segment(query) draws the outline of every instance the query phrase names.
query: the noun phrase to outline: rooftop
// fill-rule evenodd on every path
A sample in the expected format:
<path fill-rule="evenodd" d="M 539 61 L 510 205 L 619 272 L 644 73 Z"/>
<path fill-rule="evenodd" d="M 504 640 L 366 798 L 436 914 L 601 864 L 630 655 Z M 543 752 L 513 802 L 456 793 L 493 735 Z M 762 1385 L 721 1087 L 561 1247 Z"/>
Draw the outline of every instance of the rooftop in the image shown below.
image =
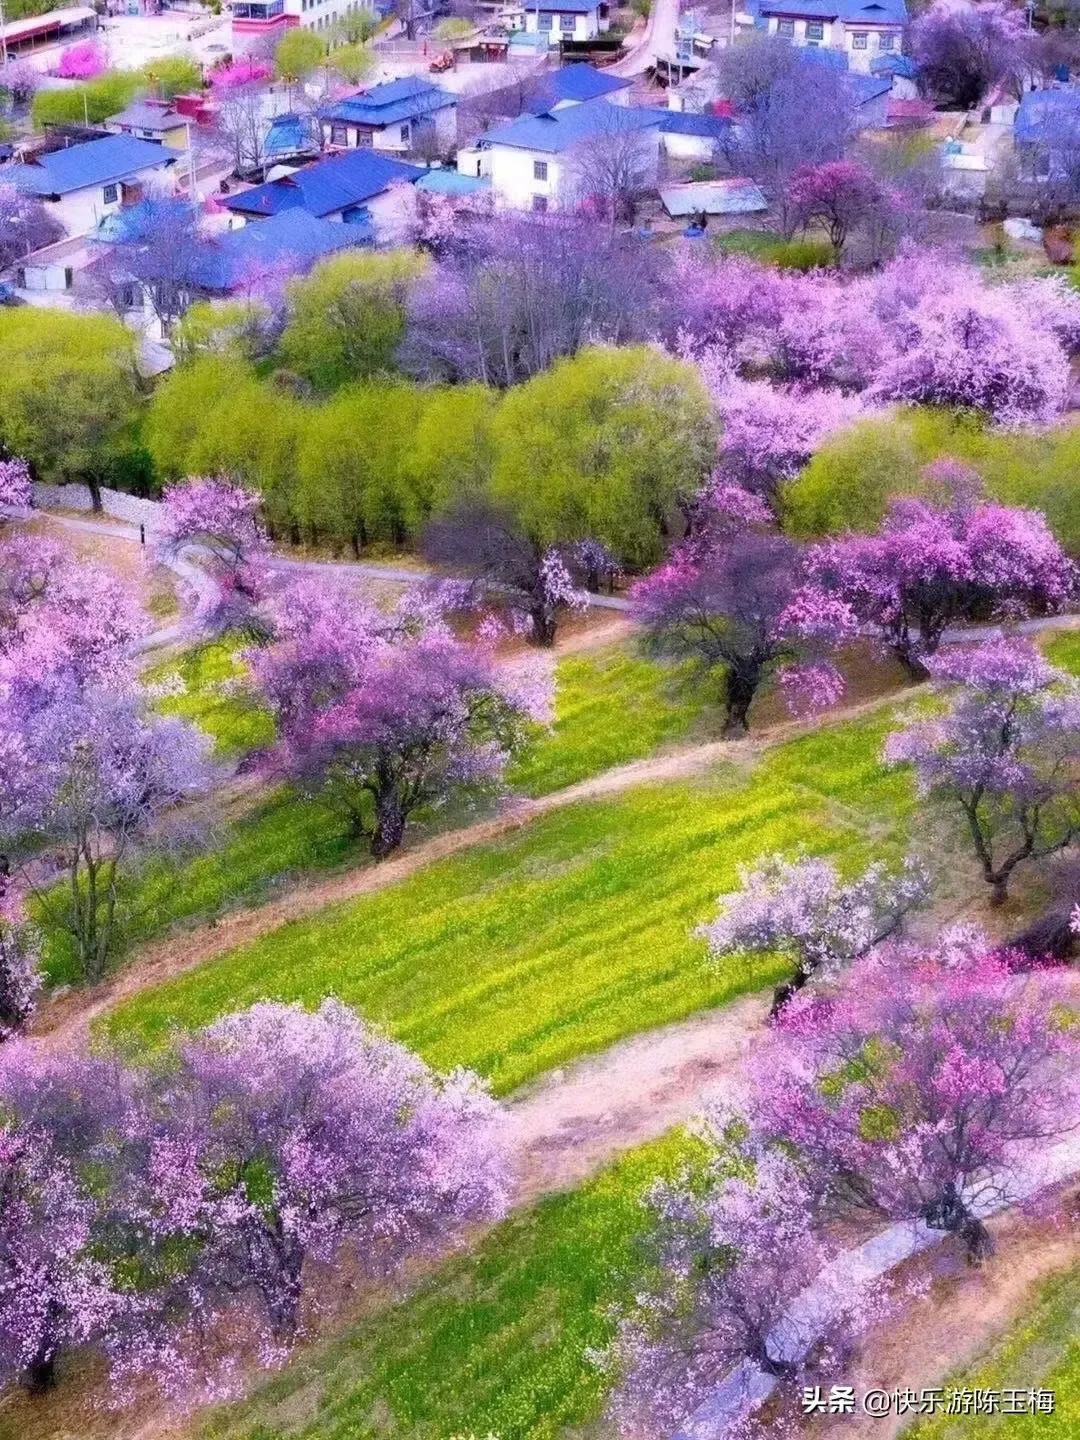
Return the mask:
<path fill-rule="evenodd" d="M 318 219 L 299 208 L 278 214 L 263 222 L 224 232 L 207 241 L 198 258 L 196 281 L 206 289 L 224 291 L 234 289 L 248 278 L 271 272 L 279 266 L 292 272 L 309 268 L 320 259 L 338 251 L 366 243 L 372 239 L 370 226 L 344 225 Z"/>
<path fill-rule="evenodd" d="M 173 129 L 182 128 L 188 123 L 186 117 L 180 114 L 169 105 L 144 100 L 136 101 L 120 112 L 107 118 L 104 124 L 124 126 L 133 129 L 142 129 L 163 132 Z"/>
<path fill-rule="evenodd" d="M 420 77 L 404 77 L 380 84 L 358 94 L 336 102 L 323 112 L 326 119 L 379 127 L 421 117 L 457 104 L 457 97 Z"/>
<path fill-rule="evenodd" d="M 495 144 L 554 154 L 565 151 L 597 134 L 658 128 L 669 112 L 665 111 L 614 106 L 602 99 L 532 116 L 524 116 L 505 125 L 496 127 L 480 138 L 479 143 L 483 149 Z"/>
<path fill-rule="evenodd" d="M 1080 88 L 1064 88 L 1026 92 L 1020 102 L 1014 125 L 1014 138 L 1022 143 L 1039 143 L 1053 140 L 1061 131 L 1060 127 L 1064 124 L 1075 134 L 1075 127 L 1080 125 Z"/>
<path fill-rule="evenodd" d="M 753 213 L 768 209 L 768 202 L 758 185 L 748 178 L 734 177 L 704 182 L 693 182 L 668 186 L 661 190 L 661 199 L 669 215 L 678 218 L 704 213 L 710 215 Z"/>
<path fill-rule="evenodd" d="M 588 14 L 597 9 L 599 0 L 527 0 L 523 7 L 526 12 L 538 12 Z"/>
<path fill-rule="evenodd" d="M 178 152 L 149 141 L 121 134 L 107 136 L 38 155 L 33 162 L 12 165 L 3 171 L 3 180 L 26 193 L 42 196 L 62 195 L 86 188 L 119 181 L 151 168 L 175 164 Z"/>
<path fill-rule="evenodd" d="M 908 18 L 906 0 L 750 0 L 756 6 L 750 13 L 771 16 L 818 19 L 840 19 L 847 25 L 868 24 L 903 25 Z"/>
<path fill-rule="evenodd" d="M 225 198 L 222 204 L 234 212 L 254 216 L 271 216 L 292 209 L 303 209 L 313 216 L 322 217 L 358 205 L 388 189 L 396 181 L 417 181 L 425 172 L 421 169 L 367 150 L 353 150 L 326 159 L 275 180 Z"/>
<path fill-rule="evenodd" d="M 539 114 L 561 102 L 571 101 L 580 103 L 619 91 L 630 86 L 631 80 L 605 73 L 586 63 L 574 63 L 563 67 L 542 77 L 526 108 L 533 114 Z"/>
<path fill-rule="evenodd" d="M 485 177 L 477 177 L 446 169 L 432 169 L 423 174 L 416 184 L 416 190 L 429 193 L 455 196 L 475 193 L 490 188 L 490 180 Z"/>

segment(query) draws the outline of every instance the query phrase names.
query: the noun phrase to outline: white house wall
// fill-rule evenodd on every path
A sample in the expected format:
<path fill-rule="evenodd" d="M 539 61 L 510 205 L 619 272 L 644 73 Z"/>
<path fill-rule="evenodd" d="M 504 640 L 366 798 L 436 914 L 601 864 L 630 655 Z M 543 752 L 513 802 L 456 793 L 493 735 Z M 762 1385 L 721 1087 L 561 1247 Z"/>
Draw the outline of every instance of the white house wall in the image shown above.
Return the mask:
<path fill-rule="evenodd" d="M 559 14 L 554 14 L 551 28 L 542 30 L 539 24 L 540 14 L 534 10 L 525 14 L 525 29 L 527 33 L 534 33 L 538 31 L 549 36 L 552 44 L 557 44 L 560 38 L 567 38 L 576 41 L 588 41 L 596 38 L 601 33 L 597 10 L 593 10 L 586 14 L 578 14 L 574 16 L 574 27 L 572 31 L 562 29 Z"/>
<path fill-rule="evenodd" d="M 105 216 L 118 212 L 121 207 L 122 185 L 116 181 L 117 199 L 108 203 L 105 198 L 107 186 L 94 185 L 62 195 L 58 200 L 45 202 L 46 208 L 60 223 L 68 236 L 82 236 L 92 231 Z M 168 191 L 172 186 L 167 172 L 157 166 L 137 172 L 126 181 L 128 185 L 135 183 L 154 191 Z"/>

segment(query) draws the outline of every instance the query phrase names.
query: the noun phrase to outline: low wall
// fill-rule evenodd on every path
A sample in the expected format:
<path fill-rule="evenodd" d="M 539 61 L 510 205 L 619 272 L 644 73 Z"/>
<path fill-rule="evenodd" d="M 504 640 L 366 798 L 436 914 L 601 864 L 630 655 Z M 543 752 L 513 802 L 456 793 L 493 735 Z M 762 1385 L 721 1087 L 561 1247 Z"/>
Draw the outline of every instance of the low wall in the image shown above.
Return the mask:
<path fill-rule="evenodd" d="M 101 492 L 102 514 L 134 525 L 143 524 L 151 527 L 157 523 L 161 508 L 161 502 L 145 499 L 104 487 Z M 43 510 L 68 510 L 82 513 L 93 511 L 92 496 L 87 486 L 81 484 L 51 485 L 35 483 L 32 488 L 33 506 Z"/>

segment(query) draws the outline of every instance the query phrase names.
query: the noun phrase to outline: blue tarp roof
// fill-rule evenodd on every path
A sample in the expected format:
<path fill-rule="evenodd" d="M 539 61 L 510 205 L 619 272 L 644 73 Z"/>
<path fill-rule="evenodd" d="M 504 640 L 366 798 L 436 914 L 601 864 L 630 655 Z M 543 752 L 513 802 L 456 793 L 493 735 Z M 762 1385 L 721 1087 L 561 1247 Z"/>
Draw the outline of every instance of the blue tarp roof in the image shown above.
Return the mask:
<path fill-rule="evenodd" d="M 560 153 L 598 133 L 639 130 L 657 127 L 665 112 L 616 106 L 601 99 L 534 116 L 522 117 L 490 131 L 480 139 L 481 146 L 500 144 L 547 153 Z"/>
<path fill-rule="evenodd" d="M 277 116 L 271 123 L 264 145 L 264 150 L 267 158 L 288 155 L 297 155 L 310 150 L 321 150 L 321 140 L 318 123 L 313 117 L 290 113 Z"/>
<path fill-rule="evenodd" d="M 588 63 L 575 63 L 563 67 L 543 77 L 529 101 L 527 108 L 532 114 L 539 114 L 562 101 L 585 102 L 623 89 L 632 84 L 630 80 L 603 73 Z"/>
<path fill-rule="evenodd" d="M 326 216 L 359 204 L 383 192 L 395 181 L 415 181 L 425 173 L 422 169 L 366 150 L 353 150 L 324 160 L 289 175 L 226 198 L 223 205 L 235 212 L 260 216 L 276 215 L 286 210 L 300 208 L 317 217 Z"/>
<path fill-rule="evenodd" d="M 420 77 L 405 77 L 378 85 L 363 93 L 337 102 L 323 112 L 327 119 L 380 127 L 422 117 L 457 104 L 457 97 Z"/>
<path fill-rule="evenodd" d="M 4 170 L 3 180 L 26 193 L 42 196 L 67 194 L 84 188 L 116 182 L 153 167 L 177 162 L 178 153 L 153 142 L 122 134 L 100 138 L 41 155 L 36 163 L 14 165 Z"/>
<path fill-rule="evenodd" d="M 1053 140 L 1063 125 L 1068 126 L 1073 133 L 1080 124 L 1080 88 L 1067 88 L 1027 92 L 1021 100 L 1014 124 L 1014 138 L 1021 143 L 1044 143 Z"/>
<path fill-rule="evenodd" d="M 733 122 L 730 118 L 696 112 L 689 112 L 658 108 L 649 110 L 644 109 L 638 113 L 650 113 L 657 117 L 658 126 L 663 133 L 673 133 L 718 138 L 729 130 Z"/>
<path fill-rule="evenodd" d="M 450 195 L 463 195 L 490 188 L 490 180 L 485 177 L 470 176 L 453 170 L 441 169 L 433 169 L 425 173 L 416 183 L 416 189 L 430 193 Z"/>
<path fill-rule="evenodd" d="M 899 76 L 914 80 L 918 72 L 916 64 L 912 57 L 896 52 L 889 52 L 875 57 L 871 62 L 871 73 L 877 75 Z"/>

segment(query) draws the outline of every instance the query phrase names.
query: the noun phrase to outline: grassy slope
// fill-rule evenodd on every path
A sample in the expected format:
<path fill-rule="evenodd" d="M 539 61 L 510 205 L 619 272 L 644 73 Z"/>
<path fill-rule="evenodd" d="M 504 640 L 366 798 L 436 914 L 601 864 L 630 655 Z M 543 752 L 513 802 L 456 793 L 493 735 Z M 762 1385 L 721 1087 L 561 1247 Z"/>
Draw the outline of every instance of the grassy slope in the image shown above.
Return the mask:
<path fill-rule="evenodd" d="M 274 735 L 273 719 L 269 712 L 252 704 L 233 687 L 246 676 L 246 667 L 240 656 L 242 642 L 227 637 L 193 648 L 175 660 L 162 663 L 149 671 L 144 678 L 151 686 L 179 678 L 184 685 L 183 693 L 161 697 L 155 707 L 163 714 L 180 716 L 207 732 L 214 740 L 214 752 L 220 758 L 235 757 L 271 743 Z"/>
<path fill-rule="evenodd" d="M 1053 1415 L 980 1415 L 976 1417 L 938 1415 L 905 1431 L 906 1440 L 963 1440 L 974 1435 L 1012 1440 L 1072 1440 L 1080 1431 L 1080 1266 L 1045 1282 L 1034 1305 L 1022 1321 L 973 1370 L 950 1377 L 945 1387 L 990 1390 L 1044 1388 L 1055 1392 L 1056 1401 Z"/>
<path fill-rule="evenodd" d="M 831 728 L 769 750 L 751 775 L 724 765 L 710 777 L 670 787 L 642 787 L 614 800 L 576 805 L 553 812 L 508 838 L 429 866 L 397 885 L 299 921 L 126 1002 L 110 1017 L 111 1030 L 151 1042 L 175 1022 L 192 1026 L 263 996 L 314 1002 L 332 990 L 440 1066 L 475 1065 L 502 1092 L 553 1066 L 626 1035 L 721 1002 L 776 977 L 773 964 L 734 962 L 718 972 L 708 969 L 691 928 L 710 914 L 716 894 L 736 884 L 738 865 L 776 847 L 838 852 L 853 866 L 868 859 L 871 849 L 895 850 L 902 842 L 912 802 L 909 778 L 878 763 L 888 715 Z"/>
<path fill-rule="evenodd" d="M 261 903 L 292 879 L 363 858 L 340 815 L 318 800 L 302 800 L 284 786 L 268 794 L 264 802 L 227 826 L 194 856 L 147 864 L 139 878 L 123 888 L 126 915 L 121 927 L 120 950 L 149 939 L 178 922 L 214 917 L 235 906 Z M 585 657 L 569 656 L 558 665 L 557 715 L 551 732 L 541 733 L 515 764 L 509 781 L 516 790 L 535 795 L 544 794 L 687 737 L 704 712 L 701 697 L 675 687 L 670 671 L 614 646 Z M 184 693 L 157 700 L 161 712 L 181 715 L 210 733 L 219 758 L 235 758 L 272 740 L 272 719 L 227 687 L 244 674 L 230 640 L 203 645 L 148 672 L 150 685 L 181 675 Z M 46 970 L 52 984 L 69 983 L 77 977 L 69 938 L 46 924 Z M 446 812 L 442 822 L 461 816 Z"/>
<path fill-rule="evenodd" d="M 533 744 L 512 764 L 507 779 L 512 788 L 534 796 L 546 794 L 618 765 L 650 754 L 665 745 L 685 741 L 690 733 L 708 722 L 710 711 L 701 688 L 692 685 L 677 672 L 641 657 L 629 646 L 614 646 L 585 655 L 570 655 L 557 663 L 555 717 L 551 732 L 540 733 Z M 715 709 L 711 717 L 719 728 Z"/>
<path fill-rule="evenodd" d="M 550 1198 L 504 1222 L 468 1256 L 451 1260 L 407 1299 L 358 1324 L 299 1359 L 243 1403 L 218 1412 L 204 1427 L 212 1440 L 365 1440 L 378 1436 L 439 1440 L 458 1435 L 498 1436 L 500 1440 L 549 1440 L 592 1419 L 603 1407 L 605 1380 L 586 1355 L 610 1341 L 615 1327 L 609 1307 L 632 1297 L 645 1267 L 639 1242 L 648 1222 L 640 1198 L 654 1178 L 674 1171 L 694 1154 L 692 1142 L 676 1136 L 634 1152 L 580 1190 Z"/>

